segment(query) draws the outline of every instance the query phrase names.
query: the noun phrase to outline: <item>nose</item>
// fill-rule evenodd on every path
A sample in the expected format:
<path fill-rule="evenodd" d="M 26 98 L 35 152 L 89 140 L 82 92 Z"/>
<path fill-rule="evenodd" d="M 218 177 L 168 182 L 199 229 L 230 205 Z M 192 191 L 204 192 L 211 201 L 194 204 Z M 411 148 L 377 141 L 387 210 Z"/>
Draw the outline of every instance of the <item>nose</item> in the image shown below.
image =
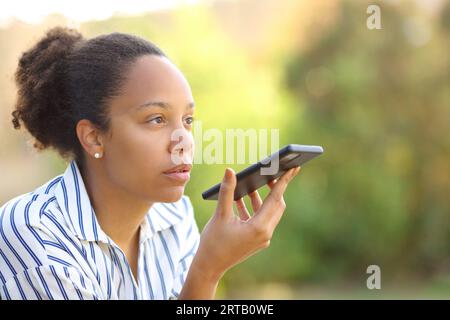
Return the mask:
<path fill-rule="evenodd" d="M 193 156 L 194 142 L 193 138 L 192 133 L 184 128 L 177 128 L 172 132 L 169 146 L 169 150 L 168 150 L 171 155 L 172 162 L 176 165 L 184 163 L 192 163 Z"/>

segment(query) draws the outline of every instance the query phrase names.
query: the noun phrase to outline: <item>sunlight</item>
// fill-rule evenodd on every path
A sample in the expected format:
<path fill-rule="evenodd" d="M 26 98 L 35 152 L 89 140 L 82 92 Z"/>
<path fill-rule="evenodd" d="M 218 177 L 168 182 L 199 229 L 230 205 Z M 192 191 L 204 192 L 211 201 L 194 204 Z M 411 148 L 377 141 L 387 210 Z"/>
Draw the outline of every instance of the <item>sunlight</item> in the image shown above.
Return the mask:
<path fill-rule="evenodd" d="M 179 6 L 197 4 L 202 0 L 151 0 L 147 1 L 139 0 L 130 0 L 126 1 L 120 0 L 99 0 L 93 1 L 81 0 L 77 1 L 45 0 L 36 1 L 28 0 L 16 0 L 5 2 L 1 5 L 0 16 L 0 25 L 4 26 L 16 19 L 27 23 L 36 24 L 40 22 L 47 16 L 51 14 L 61 14 L 75 22 L 82 22 L 92 20 L 104 20 L 116 14 L 127 15 L 131 15 L 143 13 L 151 11 L 157 11 L 171 9 Z"/>

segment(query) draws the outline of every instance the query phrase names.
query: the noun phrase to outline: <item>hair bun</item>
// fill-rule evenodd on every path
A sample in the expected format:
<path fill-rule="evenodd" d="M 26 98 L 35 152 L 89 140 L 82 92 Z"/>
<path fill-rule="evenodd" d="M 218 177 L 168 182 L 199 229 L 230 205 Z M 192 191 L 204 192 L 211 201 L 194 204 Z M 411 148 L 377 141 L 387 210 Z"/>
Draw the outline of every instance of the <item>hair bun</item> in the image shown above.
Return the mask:
<path fill-rule="evenodd" d="M 16 75 L 16 81 L 18 85 L 25 85 L 28 80 L 33 81 L 35 76 L 42 79 L 42 76 L 51 72 L 57 64 L 63 60 L 72 50 L 76 43 L 82 40 L 82 36 L 77 30 L 61 27 L 56 27 L 49 30 L 43 38 L 32 48 L 24 53 L 20 59 Z"/>
<path fill-rule="evenodd" d="M 28 130 L 36 139 L 34 146 L 39 149 L 43 149 L 51 143 L 48 135 L 44 134 L 47 130 L 41 130 L 48 126 L 52 126 L 56 115 L 67 112 L 64 96 L 65 89 L 63 84 L 62 77 L 65 71 L 63 65 L 65 59 L 72 51 L 77 43 L 83 40 L 82 34 L 73 29 L 62 27 L 55 27 L 47 31 L 47 32 L 33 47 L 23 53 L 21 57 L 15 74 L 15 78 L 18 89 L 18 97 L 16 106 L 16 110 L 12 113 L 13 117 L 12 123 L 16 129 L 20 129 L 20 122 L 23 122 Z"/>

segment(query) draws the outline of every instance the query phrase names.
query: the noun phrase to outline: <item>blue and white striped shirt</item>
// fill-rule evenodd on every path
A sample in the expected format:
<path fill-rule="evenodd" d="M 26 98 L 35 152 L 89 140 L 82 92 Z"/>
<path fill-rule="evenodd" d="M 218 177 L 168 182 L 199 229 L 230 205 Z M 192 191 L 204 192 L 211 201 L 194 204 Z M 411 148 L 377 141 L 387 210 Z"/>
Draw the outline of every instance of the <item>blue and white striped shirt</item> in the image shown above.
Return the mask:
<path fill-rule="evenodd" d="M 32 192 L 21 195 L 9 201 L 0 208 L 0 299 L 177 299 L 185 280 L 186 275 L 199 244 L 200 236 L 189 197 L 184 195 L 179 201 L 172 203 L 155 203 L 150 209 L 140 227 L 138 266 L 138 279 L 134 279 L 131 269 L 123 252 L 100 228 L 76 162 L 72 160 L 64 173 L 52 179 Z"/>

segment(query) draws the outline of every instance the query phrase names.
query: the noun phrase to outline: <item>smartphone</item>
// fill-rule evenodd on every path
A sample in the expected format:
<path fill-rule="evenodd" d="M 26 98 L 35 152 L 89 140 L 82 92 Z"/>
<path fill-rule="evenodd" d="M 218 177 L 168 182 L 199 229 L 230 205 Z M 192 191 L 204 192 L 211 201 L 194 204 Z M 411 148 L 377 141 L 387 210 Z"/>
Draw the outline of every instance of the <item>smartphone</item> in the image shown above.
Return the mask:
<path fill-rule="evenodd" d="M 237 173 L 236 175 L 237 183 L 234 193 L 234 200 L 237 200 L 246 195 L 256 190 L 265 185 L 270 181 L 279 177 L 285 172 L 294 167 L 300 166 L 319 155 L 323 153 L 323 147 L 318 146 L 290 144 L 285 146 L 278 151 L 266 158 Z M 204 200 L 217 200 L 221 183 L 218 183 L 209 189 L 203 192 L 202 196 Z"/>

